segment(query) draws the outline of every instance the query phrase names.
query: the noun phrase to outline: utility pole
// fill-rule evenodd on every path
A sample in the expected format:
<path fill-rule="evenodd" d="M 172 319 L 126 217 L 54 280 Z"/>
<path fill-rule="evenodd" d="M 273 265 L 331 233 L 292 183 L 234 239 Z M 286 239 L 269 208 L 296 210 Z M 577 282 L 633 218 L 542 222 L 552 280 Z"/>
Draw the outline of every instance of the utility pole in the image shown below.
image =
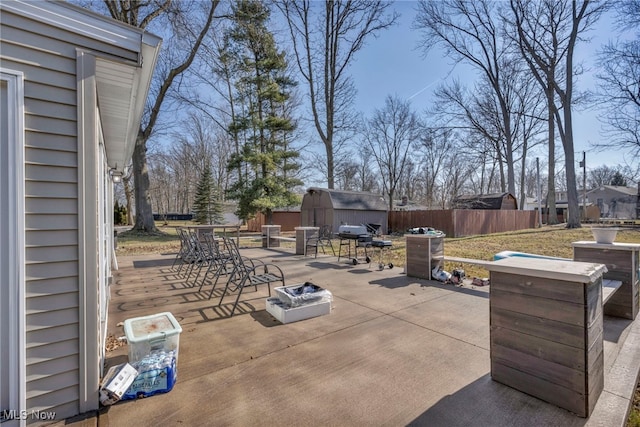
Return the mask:
<path fill-rule="evenodd" d="M 583 151 L 583 158 L 579 165 L 579 166 L 583 168 L 583 202 L 582 215 L 582 219 L 584 222 L 587 218 L 586 213 L 586 153 L 587 152 Z"/>

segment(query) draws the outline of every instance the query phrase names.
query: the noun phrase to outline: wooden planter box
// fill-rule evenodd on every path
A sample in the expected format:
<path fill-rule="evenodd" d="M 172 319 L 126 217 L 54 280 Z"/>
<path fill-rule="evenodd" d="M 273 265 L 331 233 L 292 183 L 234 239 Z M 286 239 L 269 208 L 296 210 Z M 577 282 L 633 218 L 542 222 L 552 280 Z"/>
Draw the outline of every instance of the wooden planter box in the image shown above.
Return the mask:
<path fill-rule="evenodd" d="M 319 232 L 319 227 L 295 227 L 296 237 L 296 255 L 306 255 L 306 245 L 308 238 L 314 234 Z"/>
<path fill-rule="evenodd" d="M 639 262 L 640 244 L 626 243 L 619 243 L 603 244 L 587 241 L 572 242 L 574 250 L 574 260 L 579 261 L 604 263 L 608 270 L 604 275 L 604 279 L 618 280 L 622 282 L 621 286 L 604 306 L 604 314 L 612 316 L 630 319 L 635 319 L 640 308 L 638 271 L 640 267 Z"/>
<path fill-rule="evenodd" d="M 280 240 L 277 238 L 280 236 L 281 226 L 279 225 L 264 225 L 261 227 L 262 231 L 262 247 L 265 248 L 280 247 Z"/>
<path fill-rule="evenodd" d="M 406 273 L 408 276 L 428 279 L 432 279 L 432 269 L 437 266 L 442 265 L 444 254 L 444 237 L 425 234 L 409 235 L 405 235 L 406 243 Z"/>
<path fill-rule="evenodd" d="M 490 338 L 491 374 L 493 379 L 507 385 L 573 412 L 582 417 L 589 417 L 604 386 L 603 349 L 602 279 L 605 265 L 570 261 L 512 257 L 493 262 L 487 267 L 491 272 L 490 307 Z"/>

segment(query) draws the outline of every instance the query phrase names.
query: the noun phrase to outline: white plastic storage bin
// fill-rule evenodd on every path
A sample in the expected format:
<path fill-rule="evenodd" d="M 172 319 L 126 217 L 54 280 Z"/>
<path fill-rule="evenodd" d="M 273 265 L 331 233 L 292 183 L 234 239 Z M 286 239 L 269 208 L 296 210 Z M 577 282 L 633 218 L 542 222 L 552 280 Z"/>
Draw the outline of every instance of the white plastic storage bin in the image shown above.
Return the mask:
<path fill-rule="evenodd" d="M 319 316 L 329 314 L 331 310 L 331 300 L 321 300 L 317 302 L 306 304 L 296 307 L 291 307 L 282 302 L 281 300 L 275 297 L 271 297 L 266 300 L 266 310 L 283 324 L 294 322 Z"/>
<path fill-rule="evenodd" d="M 176 360 L 178 359 L 179 336 L 182 331 L 181 327 L 173 315 L 169 311 L 157 314 L 124 320 L 124 329 L 129 346 L 129 363 L 139 362 L 154 351 L 161 350 L 174 352 Z"/>

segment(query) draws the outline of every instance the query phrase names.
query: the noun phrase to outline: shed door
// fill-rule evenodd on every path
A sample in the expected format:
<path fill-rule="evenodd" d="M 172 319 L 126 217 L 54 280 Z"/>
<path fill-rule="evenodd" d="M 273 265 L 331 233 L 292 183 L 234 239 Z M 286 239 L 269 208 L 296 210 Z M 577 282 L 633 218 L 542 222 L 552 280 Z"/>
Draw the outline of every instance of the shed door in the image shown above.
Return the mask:
<path fill-rule="evenodd" d="M 315 227 L 320 227 L 324 225 L 325 223 L 325 209 L 316 207 L 313 211 L 313 218 L 312 225 Z"/>

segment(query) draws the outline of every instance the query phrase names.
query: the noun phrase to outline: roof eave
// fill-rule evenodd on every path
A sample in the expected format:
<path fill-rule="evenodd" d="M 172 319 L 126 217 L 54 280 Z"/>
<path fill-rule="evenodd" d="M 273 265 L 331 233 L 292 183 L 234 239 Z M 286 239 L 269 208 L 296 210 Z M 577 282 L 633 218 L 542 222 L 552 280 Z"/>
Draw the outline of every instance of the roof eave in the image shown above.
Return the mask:
<path fill-rule="evenodd" d="M 137 28 L 64 1 L 44 1 L 6 0 L 1 3 L 2 10 L 8 10 L 15 14 L 27 17 L 84 37 L 119 47 L 130 53 L 126 58 L 105 53 L 93 52 L 98 60 L 96 66 L 96 77 L 97 93 L 108 165 L 122 172 L 130 160 L 134 150 L 144 111 L 154 69 L 158 59 L 161 42 L 161 38 Z"/>

